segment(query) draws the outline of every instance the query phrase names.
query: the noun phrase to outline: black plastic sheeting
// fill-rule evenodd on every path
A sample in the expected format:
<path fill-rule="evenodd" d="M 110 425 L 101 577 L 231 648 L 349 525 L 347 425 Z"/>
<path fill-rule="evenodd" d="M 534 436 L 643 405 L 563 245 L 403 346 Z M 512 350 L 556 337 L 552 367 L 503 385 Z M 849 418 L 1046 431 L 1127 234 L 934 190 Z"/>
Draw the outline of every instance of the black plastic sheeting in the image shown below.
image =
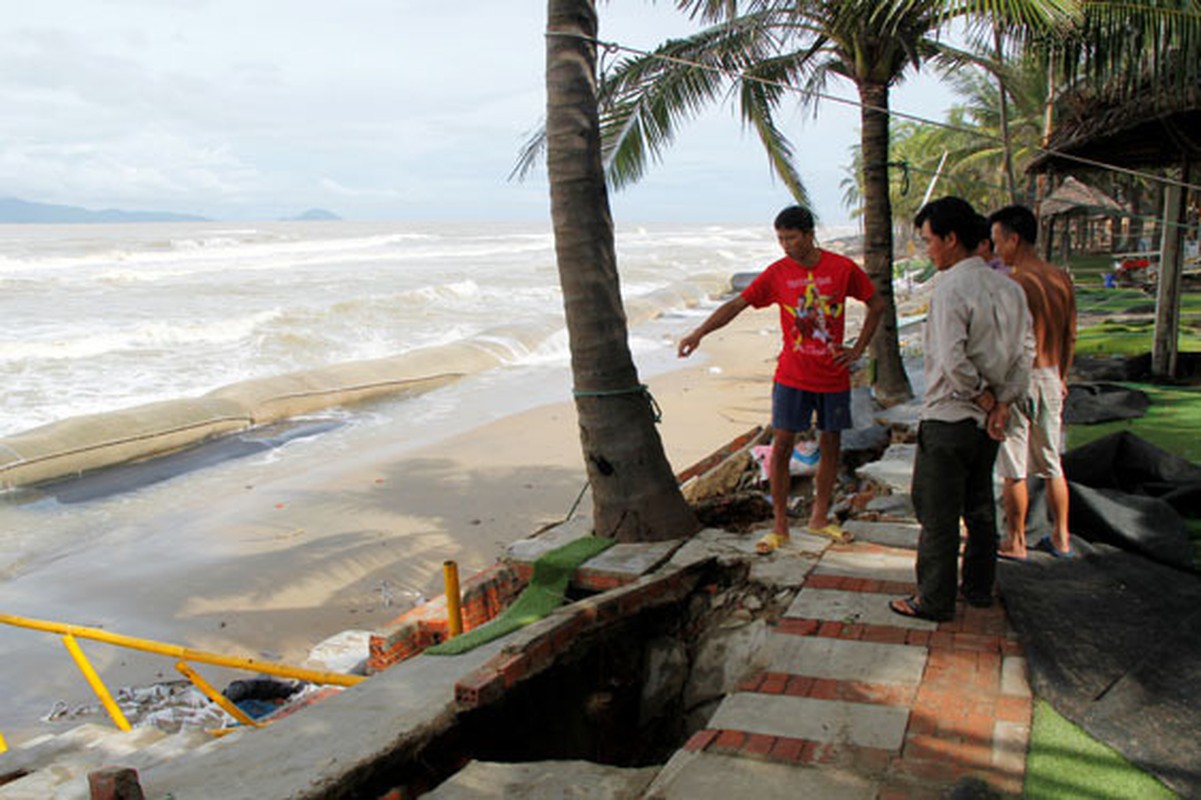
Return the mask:
<path fill-rule="evenodd" d="M 1091 383 L 1072 382 L 1069 386 L 1069 392 L 1065 401 L 1063 419 L 1065 424 L 1088 424 L 1114 420 L 1138 418 L 1145 415 L 1151 401 L 1145 392 L 1118 384 L 1101 382 Z"/>
<path fill-rule="evenodd" d="M 1193 568 L 1194 552 L 1183 516 L 1201 516 L 1201 468 L 1162 450 L 1127 432 L 1111 435 L 1065 454 L 1063 461 L 1070 488 L 1070 525 L 1076 557 L 1063 560 L 1032 549 L 1027 563 L 1000 561 L 998 578 L 1009 616 L 1024 645 L 1034 691 L 1065 716 L 1186 797 L 1201 797 L 1201 575 Z M 1030 504 L 1035 523 L 1027 529 L 1030 546 L 1050 530 L 1044 521 L 1045 502 L 1039 497 Z"/>
<path fill-rule="evenodd" d="M 1106 543 L 1142 554 L 1168 564 L 1190 569 L 1195 558 L 1183 516 L 1201 516 L 1201 468 L 1128 432 L 1118 432 L 1070 451 L 1062 459 L 1070 490 L 1069 526 L 1073 534 L 1094 542 Z"/>

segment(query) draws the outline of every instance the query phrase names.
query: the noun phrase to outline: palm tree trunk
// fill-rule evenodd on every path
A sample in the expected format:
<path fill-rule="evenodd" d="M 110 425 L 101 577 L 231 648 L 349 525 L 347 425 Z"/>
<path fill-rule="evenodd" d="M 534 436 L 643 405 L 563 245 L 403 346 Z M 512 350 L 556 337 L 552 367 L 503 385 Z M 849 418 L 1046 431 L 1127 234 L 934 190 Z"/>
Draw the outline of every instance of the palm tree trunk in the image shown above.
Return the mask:
<path fill-rule="evenodd" d="M 1009 128 L 1008 95 L 1004 74 L 1005 64 L 1001 31 L 994 21 L 993 34 L 997 69 L 995 75 L 998 85 L 999 111 L 999 122 L 1003 143 L 1003 164 L 1010 203 L 1015 204 L 1019 201 L 1013 162 L 1011 137 Z"/>
<path fill-rule="evenodd" d="M 556 254 L 565 307 L 583 455 L 593 495 L 595 534 L 627 541 L 652 541 L 691 536 L 700 525 L 680 492 L 656 430 L 649 396 L 641 386 L 628 346 L 626 319 L 621 299 L 612 225 L 602 164 L 594 77 L 595 73 L 597 17 L 593 0 L 549 0 L 547 50 L 547 156 Z"/>
<path fill-rule="evenodd" d="M 888 84 L 862 80 L 858 85 L 861 107 L 861 148 L 864 166 L 864 268 L 885 303 L 885 310 L 879 327 L 870 347 L 875 366 L 875 393 L 877 401 L 886 407 L 906 401 L 914 396 L 900 353 L 895 300 L 892 281 L 892 214 L 889 187 L 888 161 L 889 155 Z"/>

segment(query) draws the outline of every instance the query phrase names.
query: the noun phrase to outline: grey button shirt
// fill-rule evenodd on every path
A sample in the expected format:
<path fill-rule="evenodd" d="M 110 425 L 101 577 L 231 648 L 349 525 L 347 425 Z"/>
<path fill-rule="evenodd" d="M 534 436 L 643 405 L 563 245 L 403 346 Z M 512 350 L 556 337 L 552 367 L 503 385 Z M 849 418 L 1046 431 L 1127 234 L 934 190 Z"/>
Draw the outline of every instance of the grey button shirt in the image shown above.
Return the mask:
<path fill-rule="evenodd" d="M 1024 396 L 1027 390 L 1035 351 L 1032 322 L 1024 293 L 1015 281 L 989 268 L 981 258 L 974 256 L 958 262 L 940 273 L 929 304 L 923 338 L 926 389 L 921 419 L 955 422 L 970 418 L 983 427 L 987 414 L 973 400 L 989 387 L 999 400 L 1012 403 Z"/>

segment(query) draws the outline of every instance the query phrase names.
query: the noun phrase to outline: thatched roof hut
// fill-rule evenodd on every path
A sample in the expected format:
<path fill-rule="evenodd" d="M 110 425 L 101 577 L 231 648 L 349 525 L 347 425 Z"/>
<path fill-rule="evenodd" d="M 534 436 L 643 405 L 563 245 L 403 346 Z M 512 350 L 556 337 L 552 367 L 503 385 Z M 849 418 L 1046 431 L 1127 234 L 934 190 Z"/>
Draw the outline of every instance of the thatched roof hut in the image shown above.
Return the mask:
<path fill-rule="evenodd" d="M 1186 161 L 1201 162 L 1201 86 L 1194 85 L 1172 92 L 1150 90 L 1121 102 L 1094 96 L 1079 95 L 1063 99 L 1061 107 L 1066 109 L 1051 136 L 1044 153 L 1033 162 L 1030 169 L 1037 172 L 1052 170 L 1061 171 L 1088 168 L 1090 162 L 1127 167 L 1177 167 Z"/>
<path fill-rule="evenodd" d="M 1180 168 L 1180 181 L 1166 184 L 1164 222 L 1174 234 L 1161 237 L 1152 370 L 1158 376 L 1172 376 L 1176 372 L 1182 266 L 1182 246 L 1186 204 L 1186 189 L 1190 189 L 1194 165 L 1201 163 L 1201 86 L 1195 81 L 1181 87 L 1147 86 L 1145 91 L 1126 95 L 1119 103 L 1101 95 L 1075 95 L 1062 100 L 1069 110 L 1061 119 L 1049 140 L 1046 150 L 1031 166 L 1032 172 L 1071 171 L 1106 165 L 1125 168 Z"/>
<path fill-rule="evenodd" d="M 1130 213 L 1128 208 L 1098 189 L 1079 180 L 1073 176 L 1068 176 L 1061 185 L 1043 200 L 1039 207 L 1039 216 L 1046 217 L 1079 212 L 1104 215 L 1121 215 Z"/>

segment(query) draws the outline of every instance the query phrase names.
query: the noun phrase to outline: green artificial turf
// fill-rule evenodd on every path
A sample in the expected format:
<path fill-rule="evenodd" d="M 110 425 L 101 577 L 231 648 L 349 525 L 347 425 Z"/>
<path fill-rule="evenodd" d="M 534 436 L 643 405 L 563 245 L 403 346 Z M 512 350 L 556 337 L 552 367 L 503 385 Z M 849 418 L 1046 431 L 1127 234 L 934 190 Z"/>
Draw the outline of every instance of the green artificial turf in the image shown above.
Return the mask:
<path fill-rule="evenodd" d="M 1175 798 L 1175 794 L 1113 749 L 1100 742 L 1059 714 L 1043 700 L 1035 703 L 1024 793 L 1027 798 L 1140 800 L 1144 798 Z M 1069 450 L 1121 430 L 1128 430 L 1162 449 L 1196 463 L 1201 461 L 1201 387 L 1172 387 L 1144 384 L 1124 384 L 1145 391 L 1152 401 L 1147 414 L 1141 418 L 1088 425 L 1072 425 L 1067 428 L 1067 444 Z M 1201 518 L 1185 519 L 1197 551 L 1201 557 Z"/>
<path fill-rule="evenodd" d="M 1158 447 L 1197 464 L 1201 464 L 1201 405 L 1201 387 L 1178 387 L 1126 382 L 1125 386 L 1141 390 L 1149 396 L 1151 403 L 1144 417 L 1086 425 L 1070 425 L 1067 431 L 1067 449 L 1070 450 L 1118 431 L 1128 430 Z"/>
<path fill-rule="evenodd" d="M 436 655 L 455 655 L 463 653 L 541 619 L 564 603 L 569 582 L 576 569 L 586 561 L 614 544 L 613 538 L 586 536 L 548 552 L 535 561 L 530 582 L 514 602 L 500 615 L 489 622 L 461 635 L 426 649 L 424 653 Z"/>
<path fill-rule="evenodd" d="M 1176 794 L 1150 775 L 1132 764 L 1118 752 L 1094 739 L 1058 713 L 1047 703 L 1040 700 L 1034 704 L 1033 723 L 1025 782 L 1024 797 L 1033 799 L 1064 800 L 1145 800 L 1176 798 Z"/>

